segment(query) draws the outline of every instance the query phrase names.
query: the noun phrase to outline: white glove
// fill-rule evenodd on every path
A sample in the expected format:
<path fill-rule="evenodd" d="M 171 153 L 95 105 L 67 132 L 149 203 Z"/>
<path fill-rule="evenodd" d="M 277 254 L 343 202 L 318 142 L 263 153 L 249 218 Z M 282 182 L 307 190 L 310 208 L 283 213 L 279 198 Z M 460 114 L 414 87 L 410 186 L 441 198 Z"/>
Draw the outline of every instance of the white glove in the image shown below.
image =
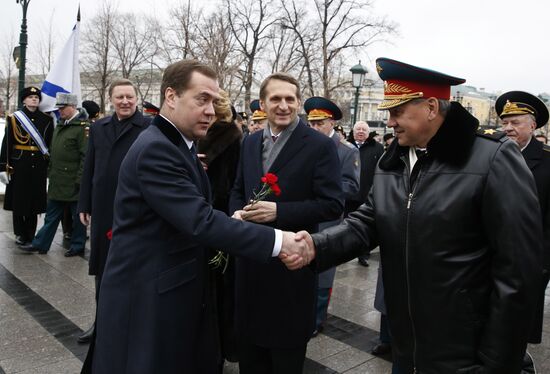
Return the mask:
<path fill-rule="evenodd" d="M 7 172 L 3 171 L 5 172 L 0 172 L 0 182 L 3 184 L 7 185 L 9 182 L 9 180 Z"/>

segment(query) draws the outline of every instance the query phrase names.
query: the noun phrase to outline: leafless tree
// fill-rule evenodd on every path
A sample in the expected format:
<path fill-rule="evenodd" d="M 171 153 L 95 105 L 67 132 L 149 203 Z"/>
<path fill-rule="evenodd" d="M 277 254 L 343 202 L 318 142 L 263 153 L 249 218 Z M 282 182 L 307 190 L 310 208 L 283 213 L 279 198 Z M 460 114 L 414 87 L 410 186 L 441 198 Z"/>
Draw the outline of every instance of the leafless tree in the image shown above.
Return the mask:
<path fill-rule="evenodd" d="M 323 86 L 323 96 L 330 98 L 333 90 L 339 86 L 342 82 L 334 82 L 330 73 L 334 68 L 333 64 L 337 62 L 339 57 L 345 56 L 345 52 L 352 51 L 367 47 L 373 43 L 382 40 L 390 34 L 395 33 L 396 25 L 384 18 L 377 18 L 369 14 L 372 9 L 372 0 L 314 0 L 317 18 L 316 23 L 319 27 L 318 33 L 320 41 L 320 49 L 322 57 L 322 64 L 321 79 Z"/>
<path fill-rule="evenodd" d="M 198 57 L 195 52 L 195 43 L 196 37 L 195 33 L 198 28 L 198 24 L 203 17 L 202 10 L 192 6 L 191 0 L 180 0 L 182 1 L 169 11 L 170 16 L 170 20 L 166 26 L 159 26 L 161 30 L 158 39 L 157 44 L 159 48 L 157 58 L 153 62 L 158 68 L 163 68 L 165 64 L 169 64 L 178 60 Z"/>
<path fill-rule="evenodd" d="M 111 37 L 111 42 L 115 56 L 119 65 L 119 69 L 123 78 L 130 78 L 133 70 L 140 67 L 154 56 L 156 51 L 156 42 L 157 30 L 155 27 L 156 23 L 149 16 L 145 15 L 138 16 L 132 13 L 119 14 L 117 18 L 124 20 L 121 22 L 114 22 Z"/>
<path fill-rule="evenodd" d="M 42 23 L 38 28 L 38 33 L 40 36 L 37 41 L 34 57 L 36 64 L 36 71 L 41 73 L 45 77 L 50 70 L 54 59 L 55 42 L 58 38 L 54 29 L 54 21 L 55 9 L 53 9 L 47 22 L 48 23 Z"/>
<path fill-rule="evenodd" d="M 82 34 L 81 59 L 83 82 L 93 87 L 99 96 L 101 112 L 105 112 L 105 101 L 106 93 L 116 69 L 116 62 L 113 56 L 113 48 L 111 43 L 115 20 L 117 16 L 114 6 L 106 1 L 104 1 L 99 12 L 93 19 L 86 23 Z"/>
<path fill-rule="evenodd" d="M 305 75 L 305 88 L 310 97 L 315 95 L 315 73 L 314 69 L 315 59 L 315 42 L 318 37 L 316 28 L 312 24 L 311 20 L 304 16 L 306 13 L 304 5 L 298 7 L 295 0 L 281 0 L 281 7 L 283 11 L 283 16 L 280 21 L 281 28 L 293 31 L 297 45 L 297 50 L 300 54 L 302 66 L 299 76 Z"/>
<path fill-rule="evenodd" d="M 235 38 L 238 51 L 242 54 L 243 60 L 243 67 L 240 71 L 244 89 L 244 98 L 245 106 L 248 107 L 251 99 L 251 89 L 256 68 L 266 44 L 265 40 L 269 37 L 270 28 L 277 23 L 277 11 L 274 7 L 273 3 L 268 0 L 225 0 L 229 25 Z"/>
<path fill-rule="evenodd" d="M 242 64 L 244 59 L 236 47 L 236 39 L 229 24 L 225 9 L 218 13 L 213 13 L 206 17 L 201 17 L 200 21 L 195 27 L 195 50 L 201 61 L 212 67 L 217 72 L 220 87 L 227 91 L 233 99 L 241 93 L 243 87 L 242 82 L 239 78 L 239 69 Z"/>
<path fill-rule="evenodd" d="M 16 40 L 12 32 L 9 37 L 5 38 L 2 44 L 2 49 L 0 53 L 0 90 L 2 97 L 4 100 L 5 111 L 9 111 L 10 107 L 10 102 L 15 92 L 16 82 L 16 77 L 14 76 L 16 69 L 15 63 L 13 59 L 13 51 L 16 45 Z"/>

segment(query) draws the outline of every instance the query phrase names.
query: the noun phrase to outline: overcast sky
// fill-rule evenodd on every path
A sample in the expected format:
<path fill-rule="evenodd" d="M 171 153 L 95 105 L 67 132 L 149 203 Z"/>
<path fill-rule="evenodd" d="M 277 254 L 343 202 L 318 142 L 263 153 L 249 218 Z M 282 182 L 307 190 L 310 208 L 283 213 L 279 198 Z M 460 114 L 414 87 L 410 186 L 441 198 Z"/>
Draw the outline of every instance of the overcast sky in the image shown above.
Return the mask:
<path fill-rule="evenodd" d="M 541 0 L 376 0 L 375 9 L 377 15 L 384 15 L 399 24 L 399 36 L 394 37 L 391 44 L 378 44 L 361 53 L 362 63 L 370 69 L 374 69 L 374 59 L 383 56 L 400 60 L 465 78 L 468 84 L 491 91 L 524 90 L 536 94 L 550 91 L 550 52 L 548 46 L 550 31 L 550 2 Z M 55 33 L 60 37 L 56 47 L 63 45 L 74 23 L 78 6 L 78 0 L 31 0 L 28 13 L 29 38 L 31 42 L 47 29 L 49 18 L 53 15 Z M 0 24 L 0 41 L 13 36 L 18 40 L 22 13 L 20 5 L 14 0 L 2 0 L 3 20 Z M 120 11 L 145 12 L 166 18 L 166 10 L 180 0 L 116 0 Z M 88 0 L 80 2 L 83 20 L 93 17 L 100 1 Z M 213 4 L 215 0 L 200 0 L 199 4 Z M 350 60 L 350 67 L 358 62 Z"/>

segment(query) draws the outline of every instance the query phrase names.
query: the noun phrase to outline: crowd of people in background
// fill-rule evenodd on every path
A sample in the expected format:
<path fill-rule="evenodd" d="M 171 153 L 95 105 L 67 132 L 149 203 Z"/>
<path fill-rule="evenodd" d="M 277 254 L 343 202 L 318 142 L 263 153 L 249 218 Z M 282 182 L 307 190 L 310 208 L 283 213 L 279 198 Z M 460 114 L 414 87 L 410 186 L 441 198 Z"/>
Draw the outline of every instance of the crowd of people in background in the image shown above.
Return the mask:
<path fill-rule="evenodd" d="M 302 373 L 308 341 L 324 330 L 337 265 L 355 258 L 362 267 L 369 267 L 369 253 L 379 246 L 381 255 L 374 307 L 381 312 L 379 341 L 372 354 L 394 356 L 393 373 L 503 373 L 534 372 L 534 364 L 525 347 L 541 342 L 544 295 L 550 270 L 550 148 L 544 135 L 537 131 L 548 122 L 548 109 L 537 97 L 518 90 L 501 95 L 494 106 L 503 126 L 497 129 L 478 129 L 480 123 L 458 103 L 449 101 L 449 87 L 465 80 L 387 59 L 378 59 L 379 74 L 386 83 L 385 99 L 378 109 L 389 111 L 388 127 L 380 135 L 361 119 L 346 130 L 339 122 L 343 116 L 340 107 L 328 98 L 314 97 L 303 100 L 298 80 L 281 72 L 267 76 L 247 112 L 237 112 L 210 67 L 188 60 L 168 66 L 163 77 L 160 108 L 144 101 L 140 111 L 135 84 L 126 78 L 113 81 L 108 93 L 114 112 L 103 116 L 94 101 L 77 102 L 76 94 L 57 94 L 58 117 L 40 112 L 41 89 L 27 86 L 20 94 L 22 109 L 8 116 L 0 157 L 6 189 L 4 209 L 12 212 L 15 242 L 23 252 L 47 255 L 61 221 L 67 245 L 66 257 L 83 256 L 89 227 L 90 251 L 89 274 L 95 277 L 97 313 L 95 323 L 79 339 L 79 343 L 91 343 L 83 373 L 156 372 L 223 373 L 223 361 L 239 362 L 240 374 Z M 250 202 L 268 172 L 277 175 L 281 193 Z M 37 215 L 45 213 L 44 224 L 37 232 Z M 218 250 L 227 252 L 220 267 Z"/>

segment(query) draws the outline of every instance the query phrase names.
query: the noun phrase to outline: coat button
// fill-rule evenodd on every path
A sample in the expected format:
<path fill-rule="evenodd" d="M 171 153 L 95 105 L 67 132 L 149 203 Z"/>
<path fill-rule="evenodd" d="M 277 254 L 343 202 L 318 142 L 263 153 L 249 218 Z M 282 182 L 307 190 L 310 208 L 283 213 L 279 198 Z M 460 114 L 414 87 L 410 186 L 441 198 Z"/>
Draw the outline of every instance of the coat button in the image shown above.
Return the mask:
<path fill-rule="evenodd" d="M 64 169 L 65 170 L 67 170 L 66 166 Z"/>
<path fill-rule="evenodd" d="M 34 156 L 36 154 L 32 153 L 31 152 L 31 156 Z"/>

